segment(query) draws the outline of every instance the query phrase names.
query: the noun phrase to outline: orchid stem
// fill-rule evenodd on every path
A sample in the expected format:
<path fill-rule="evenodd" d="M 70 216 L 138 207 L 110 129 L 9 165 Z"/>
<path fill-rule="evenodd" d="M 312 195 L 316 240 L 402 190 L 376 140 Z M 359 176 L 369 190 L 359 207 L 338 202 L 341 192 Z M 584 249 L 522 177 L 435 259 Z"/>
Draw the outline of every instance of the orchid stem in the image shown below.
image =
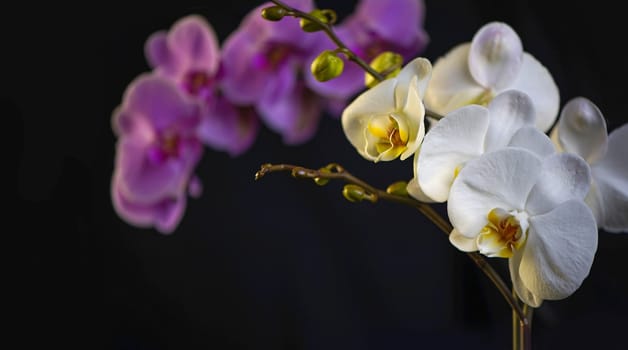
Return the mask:
<path fill-rule="evenodd" d="M 318 18 L 307 13 L 294 8 L 278 0 L 271 0 L 271 2 L 284 9 L 288 12 L 288 14 L 294 17 L 306 19 L 317 24 L 336 45 L 341 52 L 351 61 L 355 63 L 363 69 L 367 73 L 380 82 L 386 80 L 385 75 L 380 73 L 375 70 L 350 49 L 347 46 L 335 33 L 331 25 L 322 21 Z M 444 117 L 440 114 L 425 108 L 425 112 L 426 116 L 439 120 Z"/>
<path fill-rule="evenodd" d="M 331 163 L 320 170 L 316 170 L 294 165 L 284 164 L 264 164 L 255 175 L 255 179 L 259 180 L 268 173 L 289 171 L 294 178 L 319 179 L 340 179 L 347 183 L 359 186 L 367 192 L 370 196 L 374 198 L 373 202 L 381 199 L 411 206 L 417 209 L 438 227 L 444 234 L 449 235 L 453 228 L 450 223 L 437 213 L 431 206 L 426 203 L 421 202 L 409 196 L 405 196 L 394 194 L 378 189 L 348 172 L 341 166 L 335 163 Z M 496 287 L 510 306 L 522 325 L 529 326 L 528 321 L 524 312 L 520 306 L 516 297 L 510 291 L 508 287 L 500 276 L 484 258 L 478 252 L 470 252 L 466 254 L 484 273 Z"/>

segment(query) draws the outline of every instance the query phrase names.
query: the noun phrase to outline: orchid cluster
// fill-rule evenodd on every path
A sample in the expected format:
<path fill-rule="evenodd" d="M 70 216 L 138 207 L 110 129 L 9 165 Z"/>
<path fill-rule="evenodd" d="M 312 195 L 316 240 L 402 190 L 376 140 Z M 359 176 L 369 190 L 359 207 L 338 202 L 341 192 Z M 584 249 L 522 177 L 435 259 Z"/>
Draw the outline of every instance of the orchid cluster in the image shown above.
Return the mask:
<path fill-rule="evenodd" d="M 113 114 L 113 129 L 118 139 L 115 165 L 111 190 L 114 207 L 119 216 L 130 224 L 140 227 L 154 227 L 162 233 L 173 233 L 183 216 L 188 195 L 196 197 L 202 193 L 201 181 L 193 174 L 202 156 L 204 146 L 237 157 L 252 147 L 262 124 L 280 135 L 286 145 L 304 144 L 314 136 L 320 119 L 324 112 L 341 110 L 349 100 L 362 89 L 362 71 L 358 66 L 348 66 L 342 77 L 326 84 L 316 80 L 310 72 L 311 63 L 320 52 L 333 46 L 322 33 L 308 33 L 301 30 L 298 19 L 288 18 L 275 24 L 261 17 L 260 12 L 268 3 L 251 10 L 238 27 L 220 46 L 212 25 L 199 15 L 191 15 L 180 19 L 167 31 L 158 31 L 148 38 L 145 45 L 145 55 L 152 70 L 137 77 L 130 83 L 119 106 Z M 361 59 L 368 60 L 387 50 L 398 51 L 407 59 L 422 51 L 429 40 L 422 28 L 423 12 L 422 2 L 413 0 L 395 1 L 395 17 L 388 15 L 372 16 L 391 1 L 362 0 L 351 14 L 338 24 L 338 35 Z M 306 11 L 314 9 L 313 0 L 291 0 L 289 4 Z"/>
<path fill-rule="evenodd" d="M 349 174 L 336 163 L 317 170 L 285 165 L 264 165 L 257 176 L 280 170 L 291 170 L 294 177 L 312 178 L 320 185 L 333 178 L 349 181 L 343 192 L 347 199 L 376 201 L 378 197 L 416 206 L 449 235 L 451 245 L 477 259 L 497 257 L 507 259 L 514 293 L 525 307 L 540 307 L 544 300 L 560 300 L 573 294 L 588 276 L 597 249 L 598 229 L 613 233 L 628 232 L 628 129 L 626 124 L 608 133 L 603 113 L 592 101 L 580 96 L 561 105 L 558 89 L 549 71 L 530 53 L 526 52 L 517 33 L 506 22 L 485 23 L 468 42 L 453 47 L 448 53 L 433 62 L 417 55 L 429 41 L 422 28 L 423 2 L 416 0 L 391 1 L 361 0 L 355 12 L 336 26 L 333 11 L 316 9 L 310 0 L 268 2 L 252 11 L 219 50 L 212 28 L 200 17 L 188 17 L 177 22 L 169 32 L 158 32 L 148 39 L 145 52 L 154 71 L 139 77 L 127 89 L 122 105 L 114 114 L 114 128 L 120 139 L 112 188 L 113 201 L 120 215 L 137 226 L 154 226 L 162 232 L 172 232 L 182 215 L 187 195 L 200 195 L 200 181 L 192 174 L 202 155 L 202 144 L 237 155 L 251 146 L 260 121 L 283 137 L 285 144 L 300 144 L 312 138 L 323 109 L 338 114 L 345 136 L 360 156 L 374 163 L 412 158 L 412 178 L 381 192 Z M 450 225 L 428 208 L 430 203 L 446 203 Z M 518 310 L 522 324 L 527 325 L 527 317 Z M 514 310 L 519 308 L 518 301 L 510 303 Z"/>

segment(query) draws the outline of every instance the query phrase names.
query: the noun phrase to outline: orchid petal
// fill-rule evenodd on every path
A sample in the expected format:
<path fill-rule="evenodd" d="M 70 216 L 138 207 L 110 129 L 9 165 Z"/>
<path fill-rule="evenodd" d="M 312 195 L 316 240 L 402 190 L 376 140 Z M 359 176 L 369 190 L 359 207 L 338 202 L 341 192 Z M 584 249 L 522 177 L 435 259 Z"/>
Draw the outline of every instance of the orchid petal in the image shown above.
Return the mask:
<path fill-rule="evenodd" d="M 509 270 L 511 278 L 513 288 L 519 298 L 526 304 L 533 307 L 539 308 L 544 300 L 540 298 L 532 293 L 525 285 L 522 281 L 520 275 L 519 271 L 524 250 L 515 250 L 513 256 L 509 260 Z"/>
<path fill-rule="evenodd" d="M 550 73 L 544 66 L 528 53 L 524 53 L 523 60 L 523 65 L 517 78 L 509 88 L 519 90 L 525 93 L 530 97 L 534 104 L 536 114 L 535 125 L 541 131 L 546 132 L 551 128 L 558 114 L 560 99 L 559 91 Z"/>
<path fill-rule="evenodd" d="M 530 217 L 529 221 L 530 225 L 528 238 L 522 256 L 518 271 L 522 282 L 539 299 L 555 300 L 566 298 L 578 288 L 589 273 L 597 249 L 598 233 L 594 218 L 590 210 L 582 201 L 572 200 L 563 203 L 546 214 Z"/>
<path fill-rule="evenodd" d="M 343 130 L 346 136 L 350 142 L 362 156 L 373 161 L 373 157 L 368 154 L 365 150 L 367 144 L 367 140 L 364 136 L 364 131 L 372 117 L 386 115 L 395 112 L 394 100 L 395 88 L 397 81 L 394 79 L 389 79 L 380 83 L 374 87 L 366 91 L 355 99 L 343 112 L 341 119 Z"/>
<path fill-rule="evenodd" d="M 432 66 L 428 59 L 418 57 L 407 64 L 406 64 L 395 78 L 398 82 L 395 91 L 396 106 L 403 106 L 407 104 L 405 99 L 408 94 L 408 90 L 411 85 L 411 80 L 416 79 L 415 85 L 421 100 L 423 99 L 431 76 Z"/>
<path fill-rule="evenodd" d="M 569 152 L 577 154 L 586 160 L 589 164 L 593 164 L 598 160 L 604 157 L 606 153 L 608 144 L 608 139 L 606 123 L 604 117 L 598 107 L 589 100 L 583 97 L 578 97 L 569 101 L 563 108 L 558 122 L 552 131 L 552 137 L 555 141 L 560 149 Z"/>
<path fill-rule="evenodd" d="M 168 35 L 168 44 L 171 49 L 181 53 L 189 59 L 190 69 L 199 69 L 206 70 L 213 73 L 217 70 L 220 58 L 220 51 L 218 45 L 218 40 L 214 31 L 210 24 L 201 16 L 197 15 L 190 15 L 180 19 L 173 25 L 172 29 Z"/>
<path fill-rule="evenodd" d="M 469 238 L 461 234 L 454 228 L 449 235 L 449 241 L 458 249 L 465 252 L 473 252 L 478 251 L 477 237 Z"/>
<path fill-rule="evenodd" d="M 542 158 L 549 156 L 557 152 L 556 151 L 552 142 L 548 136 L 540 131 L 536 127 L 530 126 L 524 126 L 515 133 L 508 144 L 509 147 L 517 147 L 524 148 L 534 153 L 538 156 Z"/>
<path fill-rule="evenodd" d="M 489 122 L 488 109 L 475 105 L 470 105 L 453 111 L 435 125 L 426 135 L 422 144 L 415 170 L 419 184 L 427 196 L 438 202 L 445 202 L 449 195 L 449 191 L 457 170 L 461 168 L 466 161 L 480 156 L 483 152 L 484 139 Z"/>
<path fill-rule="evenodd" d="M 410 196 L 411 196 L 419 201 L 426 203 L 433 203 L 434 201 L 426 195 L 420 187 L 416 177 L 415 177 L 409 181 L 406 187 L 406 190 Z M 416 152 L 415 154 L 415 161 L 416 159 Z"/>
<path fill-rule="evenodd" d="M 522 211 L 529 193 L 538 179 L 538 175 L 542 168 L 542 162 L 540 158 L 529 151 L 518 148 L 507 148 L 487 153 L 478 158 L 468 161 L 451 186 L 448 203 L 448 215 L 453 226 L 463 235 L 470 238 L 477 236 L 487 223 L 487 215 L 493 208 L 500 208 L 507 211 L 515 210 Z"/>
<path fill-rule="evenodd" d="M 427 108 L 443 115 L 463 106 L 470 104 L 486 91 L 485 89 L 476 82 L 470 74 L 467 62 L 470 48 L 470 43 L 458 45 L 444 56 L 437 59 L 433 67 L 431 77 L 428 88 L 425 95 L 424 102 Z"/>
<path fill-rule="evenodd" d="M 542 168 L 539 174 L 539 180 L 533 188 L 528 197 L 526 205 L 526 209 L 530 215 L 537 215 L 546 213 L 567 200 L 583 200 L 589 190 L 591 179 L 591 173 L 588 164 L 580 157 L 574 154 L 568 153 L 563 153 L 559 154 L 555 154 L 544 159 Z"/>
<path fill-rule="evenodd" d="M 517 77 L 522 66 L 523 54 L 523 49 L 521 41 L 518 35 L 509 25 L 499 22 L 492 22 L 485 25 L 474 35 L 469 53 L 468 63 L 470 72 L 476 82 L 485 87 L 496 91 L 500 91 L 510 86 Z"/>
<path fill-rule="evenodd" d="M 407 133 L 409 138 L 406 145 L 407 149 L 400 155 L 400 160 L 404 160 L 413 155 L 420 146 L 425 134 L 425 128 L 424 121 L 425 111 L 424 106 L 419 95 L 420 93 L 417 89 L 417 79 L 415 76 L 409 85 L 409 90 L 407 91 L 406 104 L 401 114 L 405 117 L 405 123 L 408 129 Z M 399 129 L 401 133 L 403 130 Z"/>
<path fill-rule="evenodd" d="M 488 105 L 490 121 L 485 140 L 485 151 L 491 151 L 496 150 L 507 146 L 513 136 L 522 126 L 533 125 L 535 116 L 534 107 L 531 100 L 526 94 L 516 90 L 510 90 L 499 94 Z"/>
<path fill-rule="evenodd" d="M 152 68 L 157 69 L 169 76 L 175 76 L 180 69 L 180 58 L 172 52 L 168 45 L 167 36 L 167 31 L 158 31 L 149 36 L 145 44 L 144 49 L 146 58 Z"/>
<path fill-rule="evenodd" d="M 603 229 L 610 232 L 628 232 L 628 160 L 625 153 L 628 148 L 628 123 L 612 131 L 609 136 L 608 146 L 608 150 L 605 157 L 592 167 L 593 176 L 597 184 L 600 195 L 604 204 L 604 216 L 600 224 Z"/>

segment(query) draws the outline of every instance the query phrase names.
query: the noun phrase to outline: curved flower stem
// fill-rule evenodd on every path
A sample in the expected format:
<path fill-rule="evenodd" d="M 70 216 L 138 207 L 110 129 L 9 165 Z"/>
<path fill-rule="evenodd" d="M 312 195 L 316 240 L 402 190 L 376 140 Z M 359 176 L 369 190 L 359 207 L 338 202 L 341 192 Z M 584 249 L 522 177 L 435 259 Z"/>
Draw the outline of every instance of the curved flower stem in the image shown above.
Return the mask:
<path fill-rule="evenodd" d="M 386 79 L 384 75 L 378 72 L 358 56 L 350 49 L 344 43 L 335 33 L 331 25 L 322 21 L 318 18 L 310 14 L 294 8 L 278 0 L 269 0 L 273 3 L 286 10 L 288 15 L 299 18 L 303 18 L 308 20 L 317 24 L 336 45 L 341 52 L 351 61 L 355 63 L 374 78 L 380 82 Z M 440 114 L 425 108 L 425 112 L 426 116 L 439 120 L 444 117 Z"/>
<path fill-rule="evenodd" d="M 294 165 L 284 164 L 263 164 L 258 172 L 255 173 L 255 180 L 259 180 L 268 173 L 277 172 L 289 171 L 293 177 L 298 178 L 315 179 L 340 179 L 347 183 L 359 186 L 365 190 L 372 197 L 374 202 L 378 199 L 382 199 L 411 206 L 416 208 L 438 227 L 444 234 L 449 235 L 452 230 L 452 226 L 433 209 L 429 204 L 421 202 L 411 197 L 392 194 L 374 187 L 348 172 L 341 166 L 335 163 L 331 163 L 320 170 L 316 170 Z M 529 326 L 528 320 L 524 312 L 517 301 L 517 297 L 511 293 L 508 287 L 500 276 L 484 258 L 477 252 L 465 253 L 487 276 L 496 287 L 513 310 L 522 326 Z"/>

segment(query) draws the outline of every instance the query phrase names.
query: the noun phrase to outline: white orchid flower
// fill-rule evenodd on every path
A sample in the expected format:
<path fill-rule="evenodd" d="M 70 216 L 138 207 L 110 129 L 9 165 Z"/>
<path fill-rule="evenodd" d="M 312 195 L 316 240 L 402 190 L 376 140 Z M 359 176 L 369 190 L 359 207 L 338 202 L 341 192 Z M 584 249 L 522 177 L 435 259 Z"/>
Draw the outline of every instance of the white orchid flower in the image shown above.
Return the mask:
<path fill-rule="evenodd" d="M 585 200 L 594 213 L 598 226 L 608 232 L 628 232 L 628 154 L 628 123 L 614 130 L 608 136 L 606 123 L 602 113 L 593 102 L 583 97 L 578 97 L 571 100 L 564 106 L 557 124 L 552 131 L 551 136 L 556 146 L 559 150 L 578 154 L 587 161 L 591 168 L 592 174 L 592 181 L 590 190 Z"/>
<path fill-rule="evenodd" d="M 536 308 L 545 300 L 556 300 L 566 298 L 578 288 L 589 273 L 597 247 L 598 234 L 594 216 L 583 200 L 588 190 L 591 177 L 588 165 L 581 157 L 568 153 L 556 154 L 543 158 L 527 150 L 519 148 L 505 148 L 485 155 L 469 162 L 460 172 L 451 189 L 448 205 L 448 214 L 454 229 L 450 236 L 451 243 L 462 251 L 478 251 L 486 256 L 509 258 L 509 267 L 514 289 L 522 301 Z"/>
<path fill-rule="evenodd" d="M 424 119 L 425 111 L 422 99 L 431 74 L 431 64 L 426 58 L 416 58 L 405 66 L 396 77 L 381 82 L 359 96 L 344 110 L 341 119 L 344 132 L 350 142 L 364 158 L 375 162 L 380 161 L 389 161 L 398 157 L 402 160 L 406 159 L 414 153 L 420 145 L 425 133 Z"/>
<path fill-rule="evenodd" d="M 463 106 L 471 104 L 486 105 L 498 94 L 508 89 L 517 89 L 529 95 L 534 103 L 537 116 L 535 124 L 539 130 L 546 132 L 551 128 L 558 114 L 560 97 L 558 89 L 549 71 L 531 55 L 524 51 L 519 36 L 509 25 L 501 22 L 491 22 L 480 28 L 470 43 L 460 44 L 435 62 L 431 80 L 426 93 L 424 102 L 427 108 L 443 115 Z"/>
<path fill-rule="evenodd" d="M 466 162 L 483 154 L 506 147 L 520 147 L 528 149 L 542 157 L 555 153 L 552 143 L 546 135 L 534 127 L 535 116 L 534 105 L 525 93 L 515 90 L 508 90 L 495 97 L 486 108 L 478 105 L 469 105 L 453 111 L 431 128 L 425 137 L 420 151 L 415 154 L 414 165 L 414 176 L 407 188 L 409 194 L 421 201 L 445 202 L 449 196 L 449 190 L 456 176 Z"/>

